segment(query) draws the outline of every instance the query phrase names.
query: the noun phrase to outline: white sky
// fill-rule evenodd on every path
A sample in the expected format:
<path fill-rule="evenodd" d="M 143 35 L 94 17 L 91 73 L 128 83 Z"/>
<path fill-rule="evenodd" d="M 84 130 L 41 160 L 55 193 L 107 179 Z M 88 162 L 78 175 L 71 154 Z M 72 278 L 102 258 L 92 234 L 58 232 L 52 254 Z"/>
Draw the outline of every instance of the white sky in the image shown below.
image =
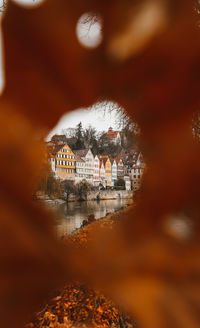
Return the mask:
<path fill-rule="evenodd" d="M 116 110 L 110 111 L 109 108 L 105 107 L 102 106 L 97 109 L 91 108 L 93 109 L 81 109 L 75 110 L 64 115 L 57 124 L 47 137 L 47 141 L 48 140 L 55 134 L 60 134 L 62 133 L 62 129 L 70 128 L 74 128 L 81 120 L 83 127 L 84 129 L 90 125 L 91 125 L 99 131 L 106 131 L 110 126 L 114 129 L 118 129 L 117 122 L 116 123 L 117 117 L 117 115 Z"/>

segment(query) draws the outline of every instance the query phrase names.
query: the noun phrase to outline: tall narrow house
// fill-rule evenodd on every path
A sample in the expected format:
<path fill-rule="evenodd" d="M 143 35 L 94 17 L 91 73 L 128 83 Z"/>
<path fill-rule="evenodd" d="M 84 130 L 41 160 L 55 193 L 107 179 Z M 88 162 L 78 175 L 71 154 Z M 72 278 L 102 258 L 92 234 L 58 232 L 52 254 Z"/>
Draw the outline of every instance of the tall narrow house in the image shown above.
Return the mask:
<path fill-rule="evenodd" d="M 75 178 L 75 155 L 73 151 L 71 149 L 68 144 L 64 144 L 66 145 L 62 145 L 55 147 L 56 154 L 55 155 L 55 173 L 56 177 L 61 179 L 64 180 L 74 180 Z"/>
<path fill-rule="evenodd" d="M 108 156 L 100 156 L 100 160 L 103 161 L 105 170 L 105 176 L 106 186 L 111 187 L 112 185 L 112 167 L 110 159 Z"/>
<path fill-rule="evenodd" d="M 93 185 L 94 183 L 93 177 L 94 175 L 94 156 L 91 150 L 92 149 L 81 149 L 83 150 L 78 150 L 74 151 L 76 157 L 82 160 L 83 160 L 83 169 L 82 176 L 83 174 L 83 179 L 85 179 L 90 183 Z"/>

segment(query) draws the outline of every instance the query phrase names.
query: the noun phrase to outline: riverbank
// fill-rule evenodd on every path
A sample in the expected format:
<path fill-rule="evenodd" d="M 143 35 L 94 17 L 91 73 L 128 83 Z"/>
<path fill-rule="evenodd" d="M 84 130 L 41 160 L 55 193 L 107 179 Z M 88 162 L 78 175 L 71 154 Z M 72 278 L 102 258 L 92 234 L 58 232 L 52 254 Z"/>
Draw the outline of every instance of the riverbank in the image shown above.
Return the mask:
<path fill-rule="evenodd" d="M 62 291 L 59 292 L 57 296 L 51 299 L 44 309 L 35 316 L 31 323 L 26 326 L 28 328 L 73 328 L 77 327 L 84 328 L 82 327 L 98 328 L 102 327 L 107 328 L 113 327 L 114 328 L 136 328 L 136 325 L 133 319 L 126 315 L 109 299 L 97 291 L 92 289 L 87 286 L 75 282 L 64 287 Z M 107 226 L 112 229 L 119 220 L 121 211 L 95 221 L 85 227 L 75 231 L 70 238 L 73 243 L 84 248 L 92 236 L 94 227 Z M 126 209 L 122 211 L 128 211 Z"/>
<path fill-rule="evenodd" d="M 80 196 L 82 197 L 72 194 L 70 194 L 67 199 L 63 198 L 64 199 L 59 199 L 55 197 L 46 195 L 46 194 L 39 192 L 35 195 L 36 200 L 42 200 L 47 202 L 50 201 L 58 203 L 61 202 L 75 202 L 80 201 L 99 200 L 106 200 L 125 199 L 133 199 L 133 191 L 131 190 L 99 190 L 95 191 L 86 192 L 88 193 L 85 195 Z"/>

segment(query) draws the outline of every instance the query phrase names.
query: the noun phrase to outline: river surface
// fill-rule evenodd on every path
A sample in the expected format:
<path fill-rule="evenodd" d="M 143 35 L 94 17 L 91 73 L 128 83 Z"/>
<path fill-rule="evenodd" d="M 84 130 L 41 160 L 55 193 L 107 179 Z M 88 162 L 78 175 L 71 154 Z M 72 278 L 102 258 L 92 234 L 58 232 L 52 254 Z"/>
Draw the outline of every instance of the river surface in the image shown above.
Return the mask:
<path fill-rule="evenodd" d="M 114 200 L 87 201 L 79 202 L 73 202 L 58 204 L 53 206 L 54 213 L 56 214 L 56 225 L 57 231 L 59 236 L 63 236 L 63 235 L 72 233 L 75 230 L 81 227 L 83 220 L 87 218 L 89 214 L 94 214 L 96 220 L 97 219 L 104 217 L 109 213 L 113 213 L 122 209 L 133 203 L 132 199 L 118 199 Z"/>

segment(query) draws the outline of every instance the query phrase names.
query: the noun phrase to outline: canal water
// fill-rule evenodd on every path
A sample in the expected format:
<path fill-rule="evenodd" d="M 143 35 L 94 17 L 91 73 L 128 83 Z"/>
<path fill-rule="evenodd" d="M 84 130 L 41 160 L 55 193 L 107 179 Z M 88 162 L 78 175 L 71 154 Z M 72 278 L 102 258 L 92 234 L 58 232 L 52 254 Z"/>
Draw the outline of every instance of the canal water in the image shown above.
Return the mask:
<path fill-rule="evenodd" d="M 132 199 L 118 199 L 114 200 L 102 200 L 98 201 L 94 200 L 93 201 L 73 202 L 58 204 L 52 207 L 55 214 L 56 220 L 56 225 L 58 236 L 63 236 L 63 235 L 72 233 L 75 230 L 81 227 L 83 220 L 87 218 L 90 214 L 94 214 L 96 220 L 97 219 L 101 218 L 111 213 L 113 213 L 122 209 L 132 204 L 133 203 Z"/>

